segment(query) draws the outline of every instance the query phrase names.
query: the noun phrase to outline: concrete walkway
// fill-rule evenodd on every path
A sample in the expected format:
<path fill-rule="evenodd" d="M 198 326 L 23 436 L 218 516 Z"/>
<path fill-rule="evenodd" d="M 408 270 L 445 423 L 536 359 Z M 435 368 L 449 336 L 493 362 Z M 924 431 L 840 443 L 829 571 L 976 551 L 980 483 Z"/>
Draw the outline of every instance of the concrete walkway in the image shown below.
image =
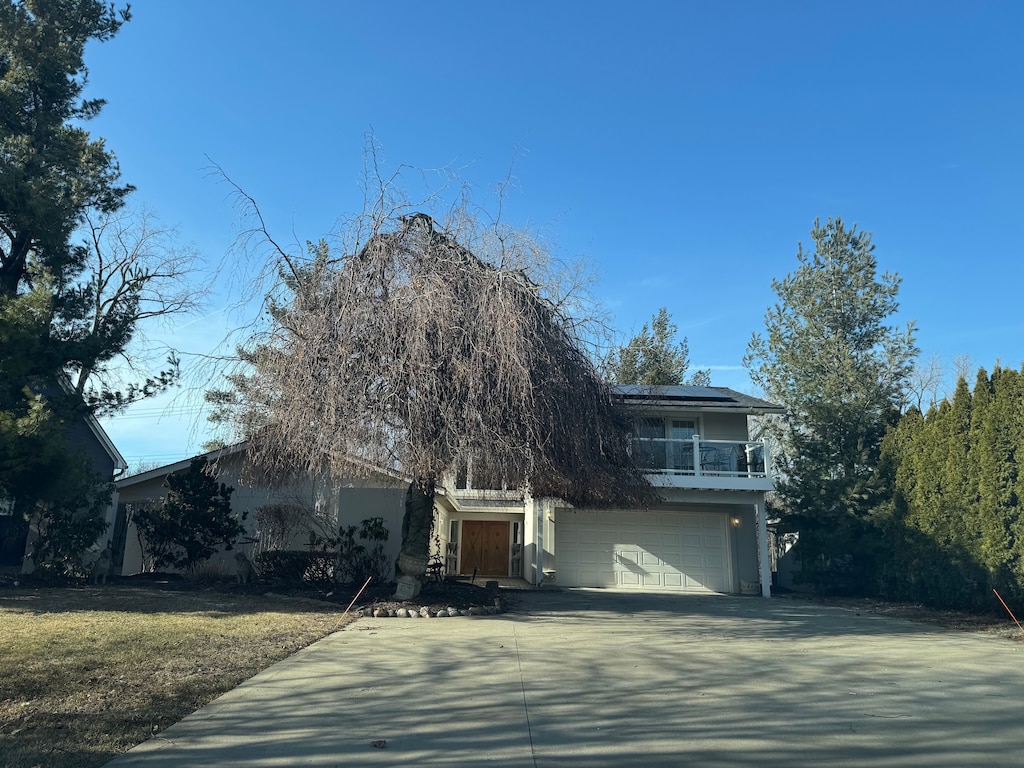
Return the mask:
<path fill-rule="evenodd" d="M 660 597 L 577 590 L 558 593 L 523 593 L 520 612 L 493 617 L 430 619 L 363 619 L 271 668 L 109 765 L 118 768 L 166 768 L 182 766 L 569 766 L 951 766 L 1024 764 L 1024 644 L 794 601 L 731 597 Z"/>

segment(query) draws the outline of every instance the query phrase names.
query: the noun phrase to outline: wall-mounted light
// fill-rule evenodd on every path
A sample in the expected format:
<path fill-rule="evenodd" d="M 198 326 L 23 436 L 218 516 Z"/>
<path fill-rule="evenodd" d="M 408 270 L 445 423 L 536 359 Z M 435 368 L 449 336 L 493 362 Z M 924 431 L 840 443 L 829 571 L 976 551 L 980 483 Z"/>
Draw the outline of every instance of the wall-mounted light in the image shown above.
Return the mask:
<path fill-rule="evenodd" d="M 730 521 L 733 526 L 739 526 L 740 524 L 740 518 L 737 516 L 732 516 Z"/>

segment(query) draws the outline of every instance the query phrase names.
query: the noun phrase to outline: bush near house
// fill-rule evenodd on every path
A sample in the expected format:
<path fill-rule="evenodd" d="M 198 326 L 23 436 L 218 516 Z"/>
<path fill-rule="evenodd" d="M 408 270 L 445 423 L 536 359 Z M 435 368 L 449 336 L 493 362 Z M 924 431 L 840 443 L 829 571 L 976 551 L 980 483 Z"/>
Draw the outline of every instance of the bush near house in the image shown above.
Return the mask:
<path fill-rule="evenodd" d="M 317 585 L 332 584 L 360 584 L 372 577 L 376 583 L 385 583 L 391 580 L 389 561 L 384 552 L 384 544 L 390 536 L 384 518 L 372 517 L 363 520 L 359 526 L 342 526 L 336 536 L 323 536 L 310 532 L 308 551 L 282 550 L 265 551 L 256 556 L 256 566 L 263 577 Z"/>
<path fill-rule="evenodd" d="M 195 458 L 184 472 L 169 475 L 165 483 L 168 493 L 157 502 L 140 506 L 134 513 L 134 519 L 142 542 L 145 559 L 150 567 L 158 569 L 168 566 L 189 571 L 222 548 L 228 551 L 245 531 L 242 521 L 246 516 L 245 511 L 239 516 L 232 511 L 230 497 L 234 489 L 218 481 L 206 471 L 207 461 L 203 458 Z"/>

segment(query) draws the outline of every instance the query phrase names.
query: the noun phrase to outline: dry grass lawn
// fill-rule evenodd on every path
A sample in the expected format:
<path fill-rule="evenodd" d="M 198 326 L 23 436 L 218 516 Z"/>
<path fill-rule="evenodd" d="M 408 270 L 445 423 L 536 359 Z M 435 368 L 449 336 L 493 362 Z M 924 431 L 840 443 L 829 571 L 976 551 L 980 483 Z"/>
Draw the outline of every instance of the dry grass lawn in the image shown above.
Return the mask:
<path fill-rule="evenodd" d="M 0 766 L 60 768 L 66 766 L 98 766 L 173 723 L 268 666 L 336 630 L 343 620 L 339 606 L 295 601 L 277 597 L 112 586 L 100 588 L 34 589 L 0 589 Z"/>

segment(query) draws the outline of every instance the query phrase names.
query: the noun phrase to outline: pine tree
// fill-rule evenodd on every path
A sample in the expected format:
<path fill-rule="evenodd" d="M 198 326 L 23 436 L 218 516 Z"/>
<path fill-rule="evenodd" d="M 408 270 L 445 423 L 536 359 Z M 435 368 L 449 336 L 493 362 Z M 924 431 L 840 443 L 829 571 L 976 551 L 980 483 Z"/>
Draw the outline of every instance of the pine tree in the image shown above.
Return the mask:
<path fill-rule="evenodd" d="M 1017 495 L 1018 475 L 1018 446 L 1023 445 L 1020 434 L 1021 422 L 1019 414 L 1022 395 L 1020 376 L 1016 371 L 996 367 L 989 378 L 989 386 L 985 388 L 991 396 L 979 410 L 978 428 L 974 434 L 980 441 L 975 452 L 979 477 L 978 521 L 981 538 L 980 555 L 994 584 L 1009 585 L 1015 581 L 1013 574 L 1016 569 L 1017 549 L 1013 532 L 1020 518 L 1020 501 Z"/>
<path fill-rule="evenodd" d="M 878 540 L 869 523 L 870 513 L 886 495 L 885 484 L 877 475 L 882 439 L 895 418 L 916 353 L 913 324 L 902 330 L 887 323 L 898 307 L 899 278 L 886 273 L 879 276 L 870 233 L 845 226 L 839 218 L 816 222 L 811 232 L 815 249 L 808 253 L 799 247 L 797 269 L 772 286 L 780 301 L 766 313 L 766 335 L 754 334 L 744 359 L 751 376 L 769 398 L 786 406 L 787 416 L 767 425 L 779 447 L 775 455 L 780 476 L 777 498 L 780 513 L 799 529 L 804 575 L 824 587 L 857 591 L 865 589 Z"/>
<path fill-rule="evenodd" d="M 708 386 L 710 382 L 709 372 L 705 370 L 697 371 L 688 382 L 686 376 L 690 363 L 689 358 L 688 341 L 685 337 L 677 342 L 678 329 L 666 307 L 662 307 L 649 324 L 645 323 L 641 331 L 611 356 L 607 366 L 609 381 L 619 384 L 660 385 L 678 385 L 686 383 Z"/>
<path fill-rule="evenodd" d="M 30 288 L 39 275 L 48 274 L 60 290 L 72 285 L 84 258 L 83 249 L 69 246 L 70 237 L 88 209 L 111 211 L 119 208 L 132 187 L 118 185 L 119 167 L 101 139 L 93 139 L 80 124 L 97 115 L 104 103 L 101 99 L 81 99 L 88 76 L 82 55 L 89 40 L 103 41 L 112 38 L 129 17 L 127 9 L 119 13 L 99 0 L 69 3 L 28 0 L 0 5 L 0 114 L 4 115 L 4 129 L 0 134 L 0 268 L 0 295 L 9 299 Z M 74 311 L 72 296 L 61 310 Z"/>
<path fill-rule="evenodd" d="M 133 335 L 136 305 L 135 296 L 94 323 L 99 284 L 88 268 L 89 248 L 73 240 L 90 212 L 102 215 L 118 210 L 133 187 L 121 183 L 119 165 L 102 140 L 91 136 L 83 126 L 102 109 L 103 100 L 83 98 L 88 75 L 83 56 L 88 42 L 110 40 L 129 18 L 128 8 L 119 11 L 101 0 L 10 0 L 0 4 L 0 499 L 14 506 L 15 516 L 24 526 L 33 515 L 45 515 L 83 503 L 93 509 L 108 493 L 97 477 L 82 469 L 82 457 L 68 437 L 87 415 L 160 390 L 174 378 L 174 366 L 134 387 L 84 387 L 90 375 L 103 371 L 124 352 Z M 65 481 L 73 476 L 81 480 L 71 488 Z M 45 526 L 55 536 L 61 526 Z M 73 392 L 76 376 L 84 386 Z M 105 523 L 98 520 L 93 540 Z"/>

